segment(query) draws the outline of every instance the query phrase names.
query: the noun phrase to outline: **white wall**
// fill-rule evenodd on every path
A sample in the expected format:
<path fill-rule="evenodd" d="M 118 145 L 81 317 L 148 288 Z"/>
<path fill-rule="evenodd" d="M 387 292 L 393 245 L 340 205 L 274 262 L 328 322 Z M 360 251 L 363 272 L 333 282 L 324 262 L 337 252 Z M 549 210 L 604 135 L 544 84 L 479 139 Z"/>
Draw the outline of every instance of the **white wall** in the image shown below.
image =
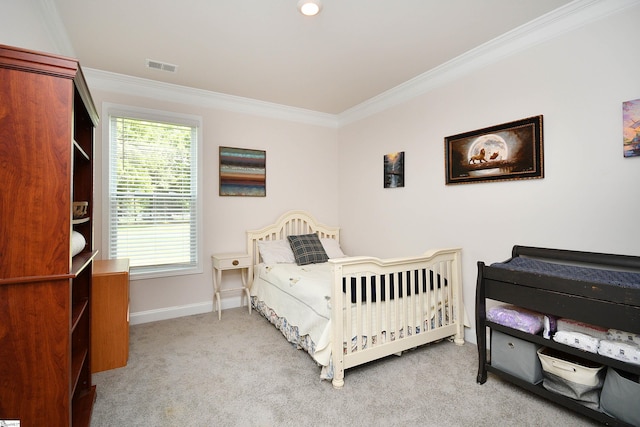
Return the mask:
<path fill-rule="evenodd" d="M 632 47 L 638 36 L 639 6 L 634 7 L 504 59 L 383 112 L 335 130 L 323 127 L 131 96 L 91 89 L 99 110 L 103 101 L 201 115 L 204 123 L 204 257 L 205 273 L 173 279 L 134 281 L 131 288 L 131 310 L 143 320 L 210 309 L 212 292 L 209 255 L 216 252 L 245 250 L 245 229 L 261 227 L 277 218 L 284 210 L 298 208 L 310 210 L 324 223 L 342 225 L 343 246 L 348 253 L 377 255 L 381 257 L 410 255 L 436 247 L 463 247 L 464 300 L 469 316 L 473 316 L 477 260 L 492 262 L 507 259 L 513 244 L 520 244 L 640 255 L 640 232 L 635 223 L 640 206 L 635 185 L 640 179 L 640 158 L 622 158 L 621 102 L 640 98 L 640 59 Z M 537 180 L 445 186 L 443 137 L 540 114 L 544 115 L 545 179 Z M 267 198 L 219 198 L 217 152 L 219 144 L 267 150 Z M 51 39 L 38 1 L 7 0 L 0 18 L 0 43 L 69 55 L 69 45 Z M 396 151 L 406 151 L 406 188 L 382 189 L 382 155 Z M 101 161 L 96 162 L 96 203 L 101 203 Z M 102 246 L 101 215 L 97 215 L 96 248 Z M 239 276 L 230 274 L 227 285 L 239 283 Z M 227 306 L 237 304 L 238 300 L 226 301 Z M 466 337 L 475 341 L 472 329 Z M 98 131 L 97 150 L 102 148 Z"/>
<path fill-rule="evenodd" d="M 640 158 L 622 158 L 622 101 L 640 98 L 640 59 L 629 45 L 639 37 L 640 7 L 635 7 L 504 59 L 396 107 L 340 129 L 340 221 L 344 245 L 353 253 L 367 253 L 382 257 L 408 255 L 438 247 L 463 247 L 463 272 L 465 305 L 469 316 L 474 316 L 474 300 L 478 260 L 489 263 L 507 259 L 514 244 L 640 255 L 640 228 L 635 224 L 640 207 L 637 185 L 640 180 Z M 444 137 L 540 114 L 544 115 L 544 179 L 445 186 L 444 157 Z M 405 188 L 382 189 L 383 154 L 405 150 Z M 466 337 L 475 342 L 474 330 L 469 330 Z"/>
<path fill-rule="evenodd" d="M 203 116 L 203 181 L 204 207 L 203 245 L 204 273 L 160 279 L 133 280 L 130 287 L 132 319 L 134 323 L 208 311 L 212 309 L 213 290 L 210 254 L 224 252 L 246 252 L 246 230 L 260 228 L 274 222 L 283 212 L 293 209 L 303 209 L 312 212 L 321 223 L 336 224 L 338 219 L 337 193 L 338 187 L 337 140 L 336 129 L 213 109 L 129 96 L 100 90 L 91 90 L 94 101 L 99 109 L 104 102 L 130 105 L 159 110 Z M 219 197 L 219 146 L 227 146 L 265 150 L 267 163 L 266 197 Z M 102 156 L 96 164 L 95 195 L 95 247 L 101 249 L 104 243 L 101 227 L 105 207 L 101 205 L 104 192 Z M 223 286 L 227 288 L 240 286 L 240 275 L 236 272 L 223 272 Z M 226 294 L 222 308 L 240 305 L 240 295 Z M 103 145 L 102 135 L 99 131 L 96 136 L 96 152 L 101 153 Z M 107 117 L 102 116 L 102 127 Z"/>

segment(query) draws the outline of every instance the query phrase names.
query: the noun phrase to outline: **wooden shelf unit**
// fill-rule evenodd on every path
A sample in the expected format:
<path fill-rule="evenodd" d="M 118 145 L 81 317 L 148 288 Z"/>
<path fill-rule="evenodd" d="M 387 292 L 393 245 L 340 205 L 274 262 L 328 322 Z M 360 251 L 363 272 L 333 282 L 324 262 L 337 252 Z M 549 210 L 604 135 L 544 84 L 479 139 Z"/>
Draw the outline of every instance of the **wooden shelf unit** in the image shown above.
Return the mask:
<path fill-rule="evenodd" d="M 542 313 L 572 319 L 594 325 L 640 334 L 640 290 L 576 278 L 569 278 L 531 271 L 514 271 L 489 265 L 479 261 L 476 294 L 476 332 L 479 364 L 477 382 L 484 385 L 490 372 L 531 392 L 604 424 L 612 426 L 628 426 L 628 424 L 605 413 L 588 407 L 570 398 L 548 390 L 541 384 L 531 384 L 506 372 L 491 364 L 491 358 L 488 352 L 487 331 L 494 330 L 527 341 L 630 373 L 640 375 L 640 366 L 578 349 L 541 336 L 526 333 L 487 320 L 487 300 L 510 304 Z M 640 272 L 640 257 L 624 255 L 607 254 L 518 246 L 513 246 L 512 257 L 530 257 L 553 263 L 567 264 L 602 269 Z"/>
<path fill-rule="evenodd" d="M 20 420 L 22 427 L 39 426 L 88 426 L 96 394 L 91 379 L 91 288 L 93 260 L 97 252 L 93 250 L 93 188 L 94 132 L 98 116 L 78 62 L 70 58 L 0 45 L 0 142 L 0 180 L 3 184 L 0 194 L 0 311 L 4 315 L 0 327 L 0 419 Z M 72 220 L 72 201 L 89 201 L 87 216 L 82 222 Z M 82 251 L 72 258 L 71 239 L 73 229 L 82 234 L 86 243 Z"/>

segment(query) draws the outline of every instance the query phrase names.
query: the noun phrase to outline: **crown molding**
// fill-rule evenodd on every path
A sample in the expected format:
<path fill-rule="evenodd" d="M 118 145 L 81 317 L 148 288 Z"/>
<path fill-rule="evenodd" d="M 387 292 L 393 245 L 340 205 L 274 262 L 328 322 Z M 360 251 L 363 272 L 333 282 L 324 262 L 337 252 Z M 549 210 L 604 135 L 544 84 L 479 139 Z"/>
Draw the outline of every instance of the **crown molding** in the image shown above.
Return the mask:
<path fill-rule="evenodd" d="M 338 124 L 336 115 L 329 114 L 241 97 L 167 83 L 89 68 L 82 68 L 89 87 L 96 90 L 101 90 L 153 99 L 166 102 L 173 102 L 240 113 L 290 121 L 333 128 L 337 128 Z"/>
<path fill-rule="evenodd" d="M 410 100 L 514 54 L 567 33 L 587 24 L 594 22 L 638 4 L 640 0 L 576 0 L 568 4 L 500 36 L 461 55 L 439 66 L 338 114 L 339 127 L 355 122 Z"/>
<path fill-rule="evenodd" d="M 91 88 L 165 101 L 205 107 L 332 128 L 338 128 L 365 118 L 408 101 L 507 57 L 636 5 L 640 4 L 640 0 L 576 0 L 570 3 L 500 36 L 441 65 L 336 115 L 314 111 L 225 94 L 166 83 L 88 68 L 83 69 L 88 84 Z M 73 49 L 58 13 L 54 0 L 38 0 L 45 24 L 61 54 L 73 56 Z"/>

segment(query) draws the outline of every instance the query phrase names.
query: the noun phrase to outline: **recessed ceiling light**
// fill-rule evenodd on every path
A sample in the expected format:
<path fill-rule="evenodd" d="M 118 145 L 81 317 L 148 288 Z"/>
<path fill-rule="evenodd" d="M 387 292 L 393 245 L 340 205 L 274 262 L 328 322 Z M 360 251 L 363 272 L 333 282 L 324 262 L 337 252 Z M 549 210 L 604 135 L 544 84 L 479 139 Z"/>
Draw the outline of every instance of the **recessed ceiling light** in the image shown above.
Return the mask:
<path fill-rule="evenodd" d="M 313 16 L 319 13 L 322 7 L 322 4 L 321 0 L 298 0 L 298 8 L 301 13 L 307 16 Z"/>

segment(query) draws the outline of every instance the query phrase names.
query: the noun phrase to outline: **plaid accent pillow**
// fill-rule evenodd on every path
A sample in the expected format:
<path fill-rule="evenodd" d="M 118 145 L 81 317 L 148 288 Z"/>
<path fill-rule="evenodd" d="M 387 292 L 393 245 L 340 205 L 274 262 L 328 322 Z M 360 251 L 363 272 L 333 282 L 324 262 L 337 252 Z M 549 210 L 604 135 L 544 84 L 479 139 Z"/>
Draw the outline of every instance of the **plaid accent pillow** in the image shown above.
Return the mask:
<path fill-rule="evenodd" d="M 317 234 L 307 234 L 303 235 L 287 236 L 294 255 L 295 260 L 298 265 L 303 265 L 315 263 L 321 263 L 325 262 L 329 259 Z"/>

